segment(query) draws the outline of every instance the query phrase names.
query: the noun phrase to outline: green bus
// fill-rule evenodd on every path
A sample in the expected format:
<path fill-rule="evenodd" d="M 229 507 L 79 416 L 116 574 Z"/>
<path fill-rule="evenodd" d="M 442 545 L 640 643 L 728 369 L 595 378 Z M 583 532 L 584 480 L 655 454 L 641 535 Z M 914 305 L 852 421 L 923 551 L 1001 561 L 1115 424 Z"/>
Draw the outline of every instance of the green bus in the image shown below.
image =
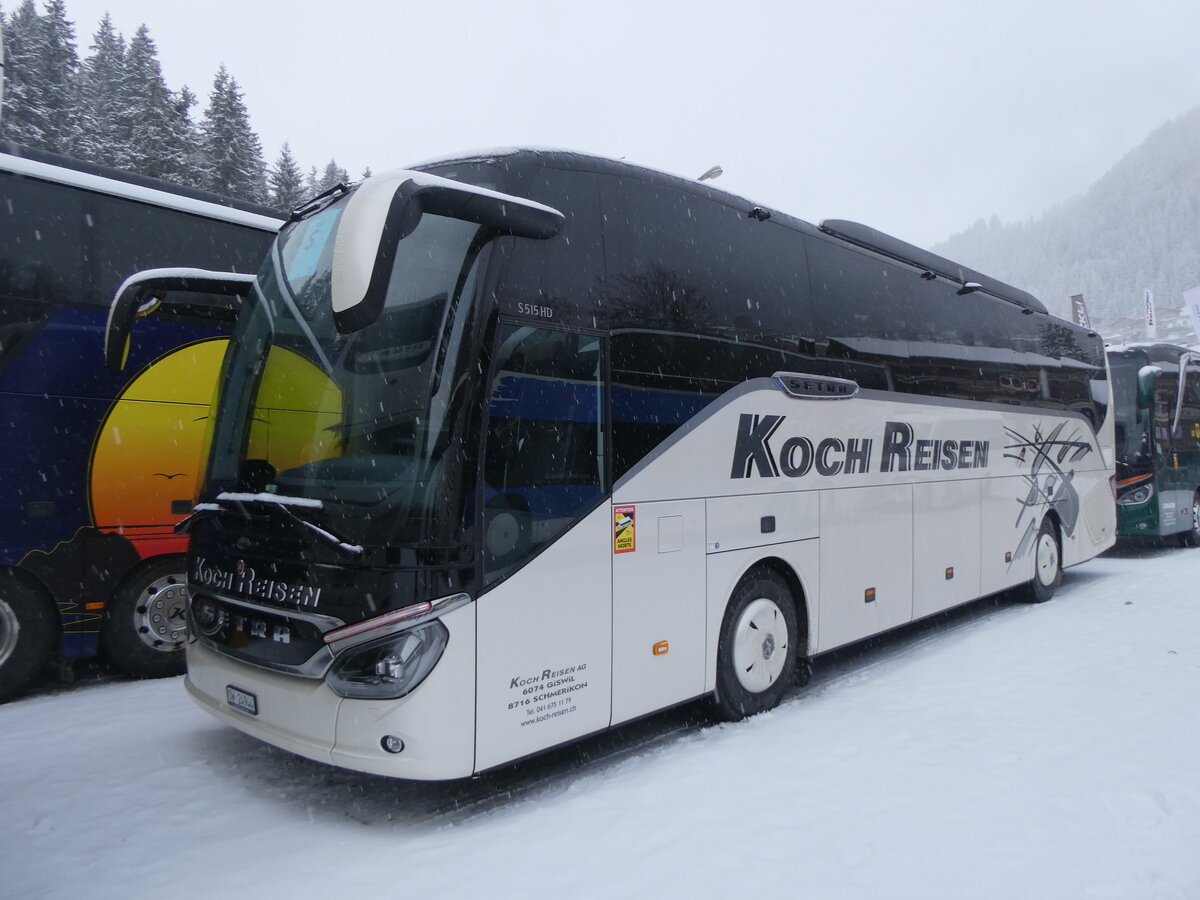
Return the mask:
<path fill-rule="evenodd" d="M 1163 342 L 1107 347 L 1116 414 L 1116 496 L 1119 536 L 1175 536 L 1183 547 L 1200 544 L 1200 352 Z"/>

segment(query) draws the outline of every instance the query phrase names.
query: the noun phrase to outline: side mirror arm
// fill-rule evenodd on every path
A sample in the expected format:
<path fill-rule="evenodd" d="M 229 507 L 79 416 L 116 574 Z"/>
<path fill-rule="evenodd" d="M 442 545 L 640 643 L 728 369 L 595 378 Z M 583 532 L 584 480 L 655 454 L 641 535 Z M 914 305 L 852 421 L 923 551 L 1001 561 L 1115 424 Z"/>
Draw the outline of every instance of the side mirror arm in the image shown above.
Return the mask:
<path fill-rule="evenodd" d="M 115 375 L 123 370 L 128 357 L 132 327 L 136 320 L 152 313 L 168 300 L 168 294 L 172 291 L 197 292 L 229 296 L 231 309 L 236 310 L 240 298 L 247 296 L 253 287 L 255 275 L 184 268 L 161 268 L 142 271 L 127 278 L 117 290 L 110 305 L 104 336 L 104 355 L 108 369 Z"/>

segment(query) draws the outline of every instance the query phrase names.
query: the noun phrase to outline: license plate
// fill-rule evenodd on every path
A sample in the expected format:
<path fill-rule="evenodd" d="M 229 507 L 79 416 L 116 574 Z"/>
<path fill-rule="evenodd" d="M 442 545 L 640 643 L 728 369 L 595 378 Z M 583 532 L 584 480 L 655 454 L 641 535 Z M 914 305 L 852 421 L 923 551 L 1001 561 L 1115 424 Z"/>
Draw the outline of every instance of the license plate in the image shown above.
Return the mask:
<path fill-rule="evenodd" d="M 227 699 L 229 705 L 250 715 L 257 715 L 257 701 L 256 696 L 252 693 L 242 690 L 231 685 L 227 685 L 226 691 Z"/>

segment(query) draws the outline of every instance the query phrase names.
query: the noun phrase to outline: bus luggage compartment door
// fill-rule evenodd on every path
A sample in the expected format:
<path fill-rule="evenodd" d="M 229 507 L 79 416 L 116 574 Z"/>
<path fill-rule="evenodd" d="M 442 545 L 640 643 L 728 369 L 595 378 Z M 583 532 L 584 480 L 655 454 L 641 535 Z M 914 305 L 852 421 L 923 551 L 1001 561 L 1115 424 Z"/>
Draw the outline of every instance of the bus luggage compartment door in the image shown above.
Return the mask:
<path fill-rule="evenodd" d="M 820 498 L 820 575 L 819 650 L 825 651 L 911 621 L 913 610 L 912 580 L 913 564 L 913 539 L 912 530 L 913 486 L 908 484 L 822 491 Z"/>

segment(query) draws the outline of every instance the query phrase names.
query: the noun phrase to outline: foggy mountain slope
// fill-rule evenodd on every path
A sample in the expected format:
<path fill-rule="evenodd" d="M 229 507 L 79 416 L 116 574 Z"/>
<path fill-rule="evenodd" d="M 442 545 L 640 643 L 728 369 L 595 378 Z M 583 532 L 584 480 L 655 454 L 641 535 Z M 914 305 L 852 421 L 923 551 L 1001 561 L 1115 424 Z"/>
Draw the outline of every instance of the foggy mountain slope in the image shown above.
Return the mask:
<path fill-rule="evenodd" d="M 1200 283 L 1200 111 L 1199 107 L 1159 127 L 1116 164 L 1085 193 L 1051 209 L 1037 219 L 1011 224 L 982 220 L 931 249 L 936 252 L 1035 293 L 1056 315 L 1069 316 L 1068 297 L 1083 292 L 1094 323 L 1101 325 L 1124 316 L 1141 316 L 1142 291 L 1149 287 L 1159 308 L 1182 306 L 1181 292 Z"/>

